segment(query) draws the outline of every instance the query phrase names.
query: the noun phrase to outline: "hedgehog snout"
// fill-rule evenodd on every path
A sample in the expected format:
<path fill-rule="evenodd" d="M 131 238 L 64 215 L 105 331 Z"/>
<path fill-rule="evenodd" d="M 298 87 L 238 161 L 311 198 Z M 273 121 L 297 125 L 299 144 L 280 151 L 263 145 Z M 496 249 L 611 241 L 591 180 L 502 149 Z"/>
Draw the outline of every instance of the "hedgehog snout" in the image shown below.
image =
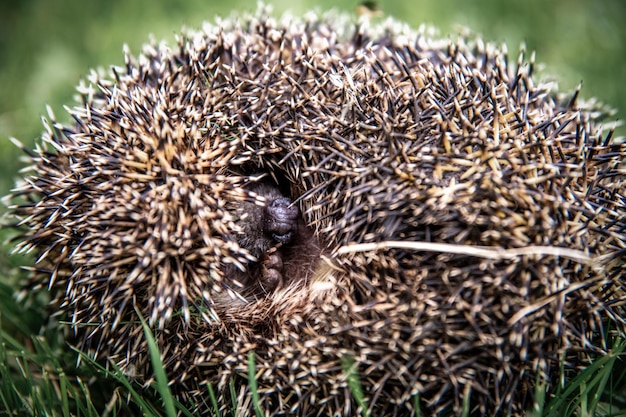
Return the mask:
<path fill-rule="evenodd" d="M 264 230 L 267 234 L 271 235 L 272 239 L 278 243 L 287 244 L 291 242 L 297 228 L 299 211 L 297 207 L 292 205 L 291 199 L 284 197 L 278 197 L 270 202 L 266 207 L 266 216 L 264 226 Z"/>

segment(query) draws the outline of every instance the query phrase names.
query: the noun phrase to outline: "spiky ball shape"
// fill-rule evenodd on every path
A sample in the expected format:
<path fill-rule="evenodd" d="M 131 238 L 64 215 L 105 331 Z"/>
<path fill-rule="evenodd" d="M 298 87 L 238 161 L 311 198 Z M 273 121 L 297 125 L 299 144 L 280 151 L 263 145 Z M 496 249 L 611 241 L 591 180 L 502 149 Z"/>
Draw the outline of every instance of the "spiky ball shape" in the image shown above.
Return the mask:
<path fill-rule="evenodd" d="M 548 85 L 532 78 L 533 62 L 509 60 L 506 51 L 473 39 L 440 40 L 426 30 L 414 31 L 393 20 L 372 26 L 341 16 L 314 16 L 277 22 L 262 11 L 255 16 L 230 19 L 181 36 L 177 50 L 150 44 L 136 60 L 127 54 L 126 68 L 115 69 L 110 78 L 93 77 L 89 86 L 81 89 L 83 104 L 71 111 L 76 123 L 66 127 L 51 121 L 41 149 L 32 152 L 33 174 L 14 194 L 30 198 L 12 209 L 27 232 L 21 248 L 34 250 L 41 260 L 34 281 L 48 286 L 94 356 L 108 357 L 146 381 L 150 376 L 137 313 L 149 318 L 156 331 L 173 388 L 180 398 L 204 411 L 210 384 L 226 412 L 233 399 L 251 414 L 248 359 L 254 354 L 260 408 L 268 415 L 353 415 L 363 406 L 373 415 L 413 415 L 416 406 L 429 413 L 458 413 L 465 405 L 475 414 L 522 413 L 533 405 L 534 383 L 542 377 L 548 390 L 554 389 L 558 368 L 575 369 L 586 364 L 589 354 L 604 354 L 605 325 L 624 332 L 626 217 L 625 147 L 599 129 L 601 114 L 578 103 L 577 96 L 562 100 Z M 266 236 L 270 222 L 281 226 Z M 355 394 L 355 375 L 363 397 Z"/>

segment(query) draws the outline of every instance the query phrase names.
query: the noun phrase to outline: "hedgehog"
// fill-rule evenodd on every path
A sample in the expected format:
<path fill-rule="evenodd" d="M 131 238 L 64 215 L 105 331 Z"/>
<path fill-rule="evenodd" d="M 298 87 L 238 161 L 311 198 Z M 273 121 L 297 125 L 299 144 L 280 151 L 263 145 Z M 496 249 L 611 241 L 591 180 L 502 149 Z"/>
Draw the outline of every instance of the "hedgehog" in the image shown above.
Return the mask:
<path fill-rule="evenodd" d="M 144 385 L 153 380 L 140 318 L 144 316 L 154 332 L 176 398 L 200 415 L 229 412 L 229 404 L 237 404 L 237 413 L 279 415 L 523 414 L 534 406 L 537 383 L 550 394 L 557 390 L 560 375 L 570 375 L 608 352 L 606 337 L 625 333 L 626 265 L 626 145 L 601 127 L 605 114 L 580 99 L 578 90 L 567 97 L 534 76 L 534 56 L 510 59 L 506 49 L 466 35 L 444 40 L 429 28 L 413 29 L 391 18 L 376 22 L 335 13 L 276 19 L 263 7 L 254 15 L 230 18 L 181 34 L 174 48 L 152 42 L 136 57 L 126 50 L 125 67 L 112 67 L 110 74 L 94 72 L 78 89 L 80 102 L 70 110 L 73 123 L 59 124 L 51 114 L 37 149 L 24 149 L 31 161 L 31 171 L 9 196 L 11 212 L 24 235 L 16 250 L 38 255 L 27 289 L 49 288 L 53 309 L 68 318 L 73 343 L 95 359 L 115 365 Z M 220 410 L 208 407 L 210 390 L 215 391 Z"/>

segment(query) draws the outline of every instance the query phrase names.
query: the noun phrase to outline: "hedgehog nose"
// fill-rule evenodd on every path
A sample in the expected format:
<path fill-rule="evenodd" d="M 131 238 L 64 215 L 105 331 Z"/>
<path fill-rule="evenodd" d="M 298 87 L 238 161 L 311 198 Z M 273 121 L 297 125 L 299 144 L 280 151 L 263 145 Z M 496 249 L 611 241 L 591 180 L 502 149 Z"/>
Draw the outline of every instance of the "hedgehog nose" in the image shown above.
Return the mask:
<path fill-rule="evenodd" d="M 273 240 L 279 243 L 284 244 L 291 242 L 296 230 L 299 212 L 296 206 L 291 205 L 291 199 L 284 197 L 279 197 L 270 202 L 266 208 L 266 213 L 265 232 L 270 234 Z"/>

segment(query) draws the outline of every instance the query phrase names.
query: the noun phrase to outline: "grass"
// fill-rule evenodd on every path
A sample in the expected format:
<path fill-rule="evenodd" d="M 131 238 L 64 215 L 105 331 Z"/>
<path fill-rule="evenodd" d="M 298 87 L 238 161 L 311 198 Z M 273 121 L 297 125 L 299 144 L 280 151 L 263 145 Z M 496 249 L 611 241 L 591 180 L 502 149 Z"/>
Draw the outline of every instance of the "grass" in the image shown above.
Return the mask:
<path fill-rule="evenodd" d="M 158 346 L 154 338 L 153 334 L 139 310 L 136 310 L 142 324 L 149 351 L 150 357 L 156 380 L 156 386 L 162 400 L 165 411 L 166 417 L 176 417 L 176 413 L 174 405 L 175 401 L 168 384 L 168 380 L 162 361 Z"/>
<path fill-rule="evenodd" d="M 149 417 L 194 416 L 191 412 L 173 398 L 169 388 L 158 349 L 151 331 L 144 321 L 144 335 L 148 341 L 152 363 L 156 375 L 155 382 L 145 389 L 126 378 L 119 369 L 113 365 L 108 369 L 92 360 L 82 352 L 66 349 L 63 344 L 49 343 L 46 337 L 39 335 L 27 337 L 23 333 L 13 337 L 4 330 L 5 322 L 0 318 L 0 416 L 93 416 L 143 415 Z M 598 358 L 582 372 L 570 379 L 552 395 L 545 392 L 545 385 L 538 380 L 536 395 L 539 399 L 537 406 L 527 412 L 530 417 L 543 417 L 626 416 L 626 393 L 623 388 L 626 377 L 626 339 L 617 336 L 612 342 L 612 347 L 608 355 Z M 369 416 L 371 412 L 368 408 L 353 358 L 345 357 L 342 363 L 348 384 L 358 406 L 359 416 Z M 254 354 L 249 354 L 249 387 L 256 416 L 264 416 L 257 391 Z M 221 415 L 219 410 L 225 408 L 231 416 L 239 415 L 240 406 L 235 402 L 221 409 L 211 388 L 208 393 L 215 415 Z M 232 399 L 237 397 L 238 386 L 230 385 Z M 74 365 L 78 356 L 82 357 L 82 364 L 78 369 Z M 419 404 L 419 397 L 415 396 L 415 405 Z M 463 415 L 470 414 L 466 406 Z M 9 301 L 3 295 L 3 302 Z M 419 409 L 415 415 L 420 416 Z"/>
<path fill-rule="evenodd" d="M 264 414 L 261 409 L 257 383 L 256 378 L 256 371 L 255 356 L 253 352 L 249 352 L 247 359 L 248 359 L 248 382 L 251 393 L 253 406 L 255 413 L 256 417 L 262 417 Z"/>
<path fill-rule="evenodd" d="M 352 356 L 344 354 L 341 359 L 341 363 L 343 372 L 346 376 L 348 387 L 358 406 L 358 412 L 360 416 L 366 417 L 370 417 L 370 411 L 361 385 L 356 362 Z"/>
<path fill-rule="evenodd" d="M 143 387 L 127 378 L 115 364 L 109 363 L 109 369 L 91 359 L 86 353 L 73 349 L 68 349 L 62 338 L 50 336 L 60 329 L 43 330 L 41 334 L 29 334 L 28 326 L 20 322 L 7 323 L 4 316 L 0 314 L 0 389 L 0 416 L 83 416 L 92 417 L 126 415 L 140 415 L 152 417 L 194 416 L 172 396 L 159 351 L 151 331 L 142 319 L 156 381 L 148 387 Z M 3 290 L 0 297 L 3 306 L 16 311 L 22 307 Z M 31 308 L 23 308 L 24 316 L 32 314 Z M 45 311 L 40 311 L 41 317 Z"/>
<path fill-rule="evenodd" d="M 623 397 L 625 393 L 623 383 L 626 377 L 626 371 L 624 364 L 626 357 L 626 340 L 623 336 L 612 340 L 612 348 L 608 355 L 598 358 L 582 372 L 575 376 L 564 386 L 559 386 L 554 396 L 542 411 L 542 417 L 556 417 L 564 415 L 571 416 L 587 416 L 604 415 L 609 416 L 626 415 L 626 404 Z"/>

